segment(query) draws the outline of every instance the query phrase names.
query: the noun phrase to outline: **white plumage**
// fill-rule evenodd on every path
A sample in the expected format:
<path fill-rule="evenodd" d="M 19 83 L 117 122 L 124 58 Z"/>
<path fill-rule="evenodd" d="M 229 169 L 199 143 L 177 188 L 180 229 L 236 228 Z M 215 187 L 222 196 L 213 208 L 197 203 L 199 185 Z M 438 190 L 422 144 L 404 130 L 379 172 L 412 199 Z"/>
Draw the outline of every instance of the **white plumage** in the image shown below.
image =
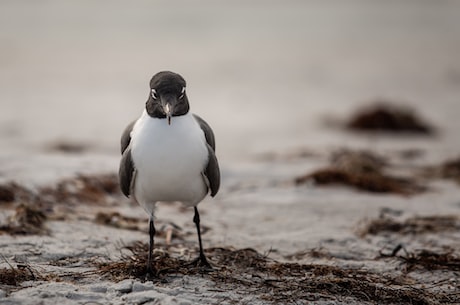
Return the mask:
<path fill-rule="evenodd" d="M 136 171 L 132 187 L 134 198 L 149 214 L 153 216 L 156 202 L 163 201 L 167 202 L 180 201 L 188 206 L 196 206 L 206 195 L 208 190 L 206 178 L 203 173 L 208 163 L 209 158 L 205 136 L 198 123 L 190 112 L 185 115 L 173 117 L 169 126 L 166 119 L 153 118 L 144 110 L 143 114 L 136 122 L 131 133 L 131 150 L 132 158 Z"/>

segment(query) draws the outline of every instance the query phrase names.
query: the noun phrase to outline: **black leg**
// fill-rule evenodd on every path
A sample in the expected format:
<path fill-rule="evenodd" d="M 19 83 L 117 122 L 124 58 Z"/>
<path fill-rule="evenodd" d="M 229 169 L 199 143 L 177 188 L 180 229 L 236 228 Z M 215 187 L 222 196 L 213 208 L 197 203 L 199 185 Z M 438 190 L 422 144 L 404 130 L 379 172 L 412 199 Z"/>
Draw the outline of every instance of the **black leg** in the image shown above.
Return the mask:
<path fill-rule="evenodd" d="M 199 245 L 199 252 L 200 250 L 199 259 L 198 257 L 199 262 L 198 262 L 200 266 L 209 267 L 207 268 L 212 268 L 208 261 L 207 260 L 203 250 L 201 237 L 200 224 L 200 218 L 199 213 L 197 207 L 193 207 L 195 212 L 193 220 L 196 225 L 198 237 Z"/>
<path fill-rule="evenodd" d="M 147 272 L 149 275 L 153 275 L 152 262 L 152 258 L 154 243 L 155 228 L 154 225 L 153 216 L 151 216 L 149 220 L 149 233 L 150 237 L 149 242 L 149 248 L 148 257 L 147 268 Z"/>

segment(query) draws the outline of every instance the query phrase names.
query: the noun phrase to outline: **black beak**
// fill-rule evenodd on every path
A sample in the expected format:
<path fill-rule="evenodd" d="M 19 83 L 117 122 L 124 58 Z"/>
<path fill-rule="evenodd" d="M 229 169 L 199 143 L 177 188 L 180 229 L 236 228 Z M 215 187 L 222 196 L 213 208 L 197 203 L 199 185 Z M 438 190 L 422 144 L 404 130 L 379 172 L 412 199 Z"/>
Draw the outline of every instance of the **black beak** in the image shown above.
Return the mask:
<path fill-rule="evenodd" d="M 161 96 L 161 104 L 163 109 L 164 115 L 165 113 L 169 126 L 171 123 L 171 119 L 173 115 L 175 110 L 175 106 L 177 103 L 177 99 L 175 96 L 171 95 L 164 95 L 166 96 Z"/>

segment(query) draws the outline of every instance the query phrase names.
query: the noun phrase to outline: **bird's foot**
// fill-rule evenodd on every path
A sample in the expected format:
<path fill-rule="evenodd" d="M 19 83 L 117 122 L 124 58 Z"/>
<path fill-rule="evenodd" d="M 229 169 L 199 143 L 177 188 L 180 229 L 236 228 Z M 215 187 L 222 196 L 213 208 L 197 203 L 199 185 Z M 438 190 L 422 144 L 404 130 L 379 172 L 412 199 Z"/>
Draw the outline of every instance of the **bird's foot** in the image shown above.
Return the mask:
<path fill-rule="evenodd" d="M 157 278 L 158 275 L 158 271 L 150 265 L 147 265 L 145 277 L 145 280 L 151 280 Z"/>
<path fill-rule="evenodd" d="M 189 264 L 190 266 L 199 267 L 202 271 L 209 272 L 210 272 L 214 270 L 213 268 L 207 259 L 205 255 L 200 255 L 199 257 L 195 259 Z"/>

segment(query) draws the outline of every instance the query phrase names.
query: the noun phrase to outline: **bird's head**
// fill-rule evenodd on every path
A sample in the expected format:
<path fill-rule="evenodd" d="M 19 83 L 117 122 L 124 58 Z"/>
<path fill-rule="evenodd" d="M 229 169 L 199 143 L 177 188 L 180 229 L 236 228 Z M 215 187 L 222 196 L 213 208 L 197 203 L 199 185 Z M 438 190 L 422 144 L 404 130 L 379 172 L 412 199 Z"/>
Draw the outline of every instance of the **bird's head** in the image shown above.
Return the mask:
<path fill-rule="evenodd" d="M 171 124 L 171 118 L 174 116 L 178 116 L 187 114 L 190 108 L 185 88 L 186 88 L 186 82 L 181 75 L 167 71 L 162 71 L 153 76 L 150 82 L 150 90 L 149 97 L 146 103 L 146 111 L 151 117 L 158 118 L 166 118 L 168 123 Z"/>

